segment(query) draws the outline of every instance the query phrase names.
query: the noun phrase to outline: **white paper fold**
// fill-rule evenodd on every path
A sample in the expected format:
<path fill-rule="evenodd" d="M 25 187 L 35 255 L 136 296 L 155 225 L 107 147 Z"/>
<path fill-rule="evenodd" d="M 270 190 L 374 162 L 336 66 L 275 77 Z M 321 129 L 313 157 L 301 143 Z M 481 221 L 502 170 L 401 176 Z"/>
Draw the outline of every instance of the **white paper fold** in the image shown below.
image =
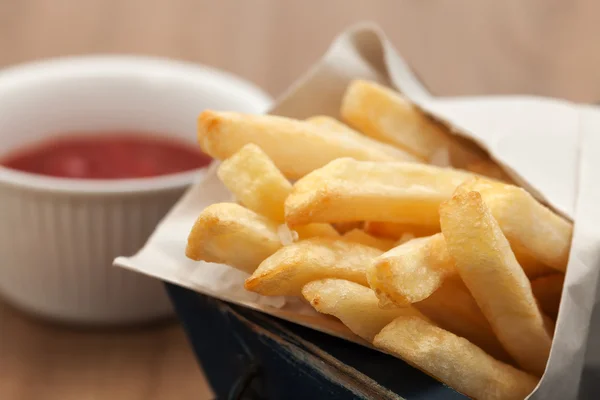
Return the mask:
<path fill-rule="evenodd" d="M 380 31 L 373 26 L 361 26 L 349 30 L 338 37 L 324 57 L 278 101 L 271 113 L 292 117 L 301 118 L 319 114 L 338 116 L 341 98 L 348 83 L 357 78 L 374 80 L 397 88 L 423 109 L 453 126 L 461 136 L 469 137 L 484 148 L 521 183 L 560 213 L 575 221 L 574 238 L 554 342 L 547 371 L 532 399 L 575 399 L 578 393 L 593 393 L 596 379 L 600 374 L 600 312 L 597 286 L 600 263 L 600 191 L 595 181 L 595 171 L 600 171 L 600 110 L 557 100 L 529 97 L 455 98 L 435 99 L 430 96 Z M 266 298 L 245 291 L 242 286 L 245 275 L 227 266 L 191 261 L 184 256 L 185 240 L 195 219 L 202 209 L 211 203 L 229 200 L 229 196 L 212 171 L 185 195 L 158 227 L 144 248 L 133 257 L 116 259 L 115 264 L 225 300 L 230 301 L 355 341 L 360 341 L 338 322 L 317 314 L 296 299 Z"/>

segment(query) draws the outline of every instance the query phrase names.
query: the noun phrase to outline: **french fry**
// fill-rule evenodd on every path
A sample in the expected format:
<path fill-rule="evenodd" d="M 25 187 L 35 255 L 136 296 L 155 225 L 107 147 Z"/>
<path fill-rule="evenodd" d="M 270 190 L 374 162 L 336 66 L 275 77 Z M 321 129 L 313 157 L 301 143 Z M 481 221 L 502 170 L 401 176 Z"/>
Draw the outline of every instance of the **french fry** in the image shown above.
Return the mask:
<path fill-rule="evenodd" d="M 255 143 L 271 158 L 279 170 L 289 179 L 297 179 L 337 158 L 350 157 L 362 160 L 383 161 L 404 161 L 419 162 L 414 156 L 356 133 L 339 131 L 331 131 L 306 122 L 275 116 L 246 114 L 231 112 L 221 112 L 206 110 L 200 116 L 198 122 L 198 140 L 203 151 L 215 158 L 222 160 L 230 157 L 248 143 Z"/>
<path fill-rule="evenodd" d="M 265 152 L 254 144 L 250 143 L 241 148 L 237 153 L 222 162 L 217 171 L 219 178 L 238 200 L 247 208 L 280 223 L 284 221 L 284 203 L 292 188 L 291 184 L 279 170 Z M 336 230 L 329 224 L 309 224 L 305 226 L 299 226 L 295 229 L 301 239 L 317 236 L 329 236 L 334 237 L 339 236 Z"/>
<path fill-rule="evenodd" d="M 297 232 L 291 230 L 287 225 L 283 224 L 282 224 L 278 226 L 278 230 L 277 232 L 281 242 L 283 246 L 286 246 L 291 244 L 299 240 L 299 236 Z"/>
<path fill-rule="evenodd" d="M 447 250 L 444 239 L 441 233 L 429 237 L 413 239 L 388 251 L 374 260 L 367 272 L 368 282 L 379 298 L 384 298 L 385 302 L 393 303 L 399 306 L 403 306 L 420 301 L 428 297 L 442 285 L 446 278 L 457 274 L 454 262 Z"/>
<path fill-rule="evenodd" d="M 280 223 L 284 221 L 284 203 L 286 198 L 292 190 L 292 185 L 278 169 L 269 157 L 255 144 L 249 143 L 219 165 L 217 172 L 219 178 L 235 197 L 247 208 Z"/>
<path fill-rule="evenodd" d="M 361 134 L 342 122 L 332 117 L 322 115 L 318 115 L 306 119 L 305 121 L 313 125 L 327 129 L 328 131 L 341 132 L 353 132 L 356 134 Z"/>
<path fill-rule="evenodd" d="M 191 259 L 226 264 L 251 274 L 262 261 L 277 251 L 282 245 L 277 232 L 278 224 L 235 203 L 219 203 L 211 205 L 204 209 L 196 221 L 188 237 L 186 256 Z"/>
<path fill-rule="evenodd" d="M 503 347 L 494 333 L 492 328 L 463 282 L 458 278 L 446 280 L 443 285 L 430 296 L 422 301 L 412 305 L 442 328 L 452 332 L 467 339 L 497 359 L 511 364 L 514 362 Z"/>
<path fill-rule="evenodd" d="M 437 227 L 423 226 L 389 222 L 373 221 L 367 221 L 364 225 L 364 231 L 374 236 L 398 240 L 405 234 L 411 234 L 416 237 L 430 236 L 440 232 L 439 226 Z"/>
<path fill-rule="evenodd" d="M 336 223 L 332 224 L 337 231 L 341 234 L 344 234 L 355 229 L 360 229 L 362 230 L 364 226 L 364 222 L 360 221 L 348 221 L 350 222 L 346 222 Z"/>
<path fill-rule="evenodd" d="M 401 95 L 375 83 L 355 81 L 348 86 L 339 111 L 344 122 L 328 116 L 314 116 L 302 121 L 283 117 L 207 110 L 198 118 L 198 140 L 203 151 L 222 162 L 216 173 L 232 194 L 232 202 L 212 205 L 201 212 L 188 237 L 186 254 L 190 259 L 227 264 L 250 274 L 244 288 L 261 295 L 304 297 L 318 312 L 336 317 L 358 336 L 389 353 L 403 359 L 471 397 L 496 400 L 524 399 L 535 387 L 546 366 L 560 300 L 574 225 L 544 206 L 525 191 L 509 184 L 514 180 L 472 141 L 454 134 L 450 125 L 430 116 Z"/>
<path fill-rule="evenodd" d="M 478 192 L 469 192 L 456 195 L 440 206 L 440 218 L 442 231 L 450 254 L 462 279 L 477 302 L 504 347 L 523 369 L 539 376 L 543 375 L 551 345 L 551 338 L 544 325 L 544 320 L 533 295 L 530 283 L 515 257 L 505 236 Z"/>
<path fill-rule="evenodd" d="M 355 334 L 371 343 L 376 334 L 398 316 L 413 316 L 427 319 L 414 307 L 407 307 L 385 310 L 378 307 L 378 300 L 372 290 L 359 284 L 345 280 L 337 279 L 324 279 L 307 283 L 302 289 L 302 295 L 320 313 L 331 315 L 339 319 Z"/>
<path fill-rule="evenodd" d="M 558 314 L 562 291 L 565 278 L 563 274 L 555 274 L 547 276 L 541 277 L 534 280 L 531 283 L 533 293 L 544 313 L 553 319 L 556 320 Z"/>
<path fill-rule="evenodd" d="M 458 185 L 473 176 L 469 172 L 441 168 L 415 163 L 358 161 L 350 158 L 342 158 L 333 161 L 321 168 L 314 171 L 296 182 L 285 203 L 285 217 L 288 225 L 293 226 L 314 222 L 375 221 L 397 222 L 428 226 L 434 228 L 439 227 L 439 214 L 438 210 L 440 203 L 450 197 Z"/>
<path fill-rule="evenodd" d="M 413 234 L 409 233 L 405 233 L 395 242 L 395 246 L 393 247 L 399 246 L 407 242 L 416 238 L 417 237 Z"/>
<path fill-rule="evenodd" d="M 513 249 L 518 261 L 529 280 L 533 280 L 545 276 L 551 275 L 557 273 L 556 269 L 549 267 L 545 265 L 540 261 L 536 259 L 528 253 L 524 252 L 521 247 L 517 247 Z"/>
<path fill-rule="evenodd" d="M 365 268 L 383 251 L 367 246 L 343 240 L 336 240 L 329 238 L 313 238 L 291 244 L 282 248 L 263 261 L 250 277 L 245 282 L 245 289 L 264 295 L 274 296 L 283 295 L 300 296 L 302 287 L 307 283 L 316 280 L 327 278 L 334 278 L 345 279 L 368 287 Z"/>
<path fill-rule="evenodd" d="M 340 236 L 336 229 L 332 225 L 323 223 L 311 223 L 306 225 L 296 226 L 294 229 L 298 234 L 300 240 L 316 237 L 322 237 L 339 238 Z"/>
<path fill-rule="evenodd" d="M 454 137 L 447 128 L 427 116 L 405 98 L 398 93 L 375 83 L 360 80 L 356 80 L 349 85 L 342 101 L 341 112 L 343 119 L 355 128 L 369 136 L 387 143 L 393 144 L 412 153 L 428 163 L 442 150 L 448 150 L 452 165 L 458 167 L 479 163 L 487 159 L 487 155 L 472 144 L 463 139 Z"/>
<path fill-rule="evenodd" d="M 338 232 L 329 224 L 323 224 L 315 223 L 313 224 L 309 224 L 297 227 L 295 230 L 291 230 L 287 225 L 283 224 L 278 226 L 278 234 L 283 245 L 288 245 L 294 242 L 315 237 L 322 237 L 339 238 L 340 236 Z"/>
<path fill-rule="evenodd" d="M 492 214 L 499 224 L 514 250 L 520 253 L 528 253 L 535 259 L 546 265 L 564 273 L 567 266 L 573 229 L 573 224 L 556 214 L 533 198 L 527 191 L 516 186 L 482 179 L 473 179 L 466 182 L 457 189 L 457 193 L 464 193 L 474 191 L 480 192 L 483 199 L 490 209 Z"/>
<path fill-rule="evenodd" d="M 379 249 L 383 251 L 390 250 L 394 245 L 394 241 L 388 239 L 380 238 L 372 236 L 360 229 L 354 229 L 347 232 L 343 235 L 343 239 L 362 244 Z"/>
<path fill-rule="evenodd" d="M 462 393 L 473 398 L 491 400 L 522 400 L 532 392 L 538 381 L 535 377 L 497 360 L 487 354 L 481 349 L 467 340 L 434 325 L 418 317 L 402 316 L 397 318 L 376 335 L 373 342 L 376 347 L 401 358 L 421 369 Z"/>
<path fill-rule="evenodd" d="M 445 280 L 459 276 L 454 261 L 448 252 L 443 235 L 439 233 L 428 237 L 413 239 L 396 246 L 382 255 L 377 257 L 369 269 L 367 274 L 370 285 L 384 304 L 393 304 L 400 306 L 421 301 L 428 297 L 442 285 Z M 515 254 L 526 275 L 530 277 L 543 276 L 553 269 L 540 264 L 525 254 Z"/>
<path fill-rule="evenodd" d="M 330 134 L 342 135 L 340 137 L 348 136 L 361 140 L 368 139 L 371 147 L 379 147 L 380 151 L 388 154 L 396 159 L 400 159 L 404 160 L 408 153 L 395 147 L 396 146 L 386 144 L 377 140 L 373 140 L 367 136 L 355 130 L 334 118 L 327 116 L 316 116 L 306 119 L 306 122 L 317 127 L 323 128 L 325 130 Z M 409 154 L 410 159 L 406 161 L 412 161 L 416 162 L 421 160 Z"/>

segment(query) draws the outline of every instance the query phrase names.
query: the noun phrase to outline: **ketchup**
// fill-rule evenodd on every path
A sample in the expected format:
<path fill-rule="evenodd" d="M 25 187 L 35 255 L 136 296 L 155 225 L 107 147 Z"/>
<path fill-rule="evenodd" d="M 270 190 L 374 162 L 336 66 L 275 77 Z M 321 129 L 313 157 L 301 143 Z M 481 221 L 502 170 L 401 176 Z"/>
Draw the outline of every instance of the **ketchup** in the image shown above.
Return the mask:
<path fill-rule="evenodd" d="M 85 179 L 119 179 L 153 177 L 197 169 L 206 166 L 212 159 L 193 146 L 175 140 L 136 133 L 118 134 L 103 134 L 94 135 L 70 135 L 43 142 L 7 155 L 0 159 L 0 165 L 13 169 L 30 173 L 55 177 Z"/>

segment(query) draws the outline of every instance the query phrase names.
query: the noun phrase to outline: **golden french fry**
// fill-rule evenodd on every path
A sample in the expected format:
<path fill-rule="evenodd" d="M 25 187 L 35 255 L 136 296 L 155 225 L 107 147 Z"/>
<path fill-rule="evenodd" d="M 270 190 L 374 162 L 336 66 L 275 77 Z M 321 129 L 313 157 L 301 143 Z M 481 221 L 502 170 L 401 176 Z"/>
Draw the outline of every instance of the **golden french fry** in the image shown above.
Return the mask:
<path fill-rule="evenodd" d="M 427 116 L 397 92 L 372 82 L 356 80 L 349 85 L 343 99 L 341 109 L 341 115 L 349 124 L 367 135 L 379 140 L 396 145 L 400 148 L 408 151 L 429 163 L 434 159 L 440 151 L 447 150 L 452 165 L 458 167 L 480 162 L 487 159 L 487 155 L 473 144 L 463 139 L 453 136 L 447 128 Z"/>
<path fill-rule="evenodd" d="M 473 176 L 468 172 L 413 163 L 359 161 L 349 158 L 342 158 L 333 161 L 321 168 L 314 171 L 296 182 L 285 203 L 285 217 L 288 225 L 293 226 L 314 222 L 375 221 L 397 222 L 429 226 L 434 228 L 439 226 L 439 214 L 438 209 L 441 202 L 451 197 L 457 186 Z"/>
<path fill-rule="evenodd" d="M 353 242 L 359 243 L 385 251 L 390 250 L 394 245 L 394 241 L 387 239 L 379 238 L 372 236 L 360 229 L 354 229 L 347 232 L 341 237 L 346 240 Z"/>
<path fill-rule="evenodd" d="M 360 221 L 351 221 L 347 222 L 335 223 L 332 224 L 335 228 L 340 234 L 344 234 L 355 229 L 360 229 L 362 230 L 364 226 L 364 222 Z"/>
<path fill-rule="evenodd" d="M 335 278 L 344 279 L 368 286 L 366 276 L 366 269 L 373 259 L 382 253 L 380 250 L 356 243 L 328 238 L 313 238 L 291 244 L 282 248 L 263 261 L 250 277 L 245 282 L 245 289 L 264 295 L 301 295 L 301 289 L 307 282 L 327 278 Z"/>
<path fill-rule="evenodd" d="M 374 260 L 367 273 L 369 283 L 379 298 L 384 298 L 384 303 L 392 303 L 401 306 L 420 301 L 428 297 L 439 288 L 448 277 L 457 275 L 453 260 L 447 250 L 444 239 L 441 233 L 429 237 L 413 239 L 388 251 Z"/>
<path fill-rule="evenodd" d="M 307 283 L 302 289 L 302 295 L 320 313 L 331 315 L 341 320 L 352 332 L 371 343 L 376 334 L 398 316 L 413 316 L 427 319 L 414 307 L 406 307 L 387 310 L 379 308 L 377 298 L 371 289 L 350 281 L 339 279 L 324 279 Z"/>
<path fill-rule="evenodd" d="M 314 237 L 328 237 L 333 238 L 340 237 L 339 233 L 333 226 L 329 224 L 319 223 L 312 223 L 308 224 L 294 227 L 294 229 L 298 234 L 300 240 L 306 239 Z"/>
<path fill-rule="evenodd" d="M 219 165 L 217 173 L 219 178 L 238 200 L 247 208 L 278 222 L 284 222 L 284 203 L 292 188 L 291 184 L 262 149 L 253 143 L 249 143 Z"/>
<path fill-rule="evenodd" d="M 283 224 L 278 227 L 278 234 L 283 245 L 288 245 L 294 242 L 315 237 L 319 237 L 340 238 L 339 234 L 331 225 L 327 224 L 314 223 L 297 227 L 292 231 L 287 225 Z"/>
<path fill-rule="evenodd" d="M 410 233 L 405 233 L 395 242 L 395 246 L 393 247 L 399 246 L 407 242 L 416 238 L 416 236 Z"/>
<path fill-rule="evenodd" d="M 455 278 L 458 274 L 454 262 L 448 251 L 443 235 L 439 233 L 428 237 L 413 239 L 398 245 L 377 258 L 367 272 L 369 283 L 383 304 L 393 304 L 400 306 L 420 301 L 428 297 L 440 287 L 446 279 Z M 539 276 L 553 270 L 538 263 L 527 256 L 518 254 L 517 258 L 527 276 Z"/>
<path fill-rule="evenodd" d="M 279 237 L 282 244 L 282 245 L 286 246 L 291 244 L 299 240 L 299 236 L 297 232 L 291 230 L 287 225 L 283 224 L 280 224 L 277 231 Z"/>
<path fill-rule="evenodd" d="M 309 117 L 305 121 L 313 125 L 320 127 L 325 128 L 329 131 L 340 132 L 353 132 L 357 134 L 362 134 L 356 131 L 342 122 L 330 116 L 318 115 L 318 116 Z"/>
<path fill-rule="evenodd" d="M 206 110 L 200 116 L 198 122 L 198 140 L 203 151 L 215 158 L 223 160 L 231 156 L 248 143 L 255 143 L 271 158 L 276 166 L 288 178 L 297 179 L 337 158 L 344 157 L 351 157 L 362 160 L 385 161 L 392 161 L 396 160 L 418 162 L 416 158 L 409 154 L 359 134 L 350 132 L 330 131 L 306 122 L 275 116 L 246 114 L 231 112 L 221 112 Z"/>
<path fill-rule="evenodd" d="M 389 222 L 373 221 L 369 221 L 364 223 L 364 231 L 375 236 L 398 240 L 405 234 L 410 234 L 416 237 L 430 236 L 440 232 L 439 226 L 437 227 L 413 225 L 407 224 Z"/>
<path fill-rule="evenodd" d="M 283 244 L 284 245 L 288 245 L 294 242 L 315 237 L 320 237 L 339 238 L 340 236 L 338 232 L 329 224 L 313 223 L 296 227 L 292 231 L 288 226 L 283 224 L 278 227 L 278 233 Z"/>
<path fill-rule="evenodd" d="M 340 137 L 346 136 L 356 138 L 360 140 L 368 139 L 371 147 L 378 147 L 381 152 L 386 153 L 393 157 L 395 160 L 399 159 L 404 160 L 408 155 L 409 159 L 405 161 L 411 161 L 416 162 L 421 161 L 417 158 L 404 151 L 399 149 L 395 146 L 384 143 L 377 140 L 373 140 L 332 117 L 326 116 L 316 116 L 306 119 L 306 122 L 317 127 L 322 128 L 330 134 L 340 135 Z"/>
<path fill-rule="evenodd" d="M 321 237 L 340 238 L 339 234 L 331 225 L 327 224 L 314 223 L 296 227 L 296 230 L 291 230 L 287 225 L 283 224 L 278 226 L 278 233 L 281 243 L 285 246 L 297 241 L 315 237 Z"/>
<path fill-rule="evenodd" d="M 534 258 L 528 253 L 524 252 L 520 246 L 516 248 L 512 248 L 518 261 L 529 280 L 533 280 L 543 276 L 551 275 L 557 273 L 556 269 L 547 266 L 538 260 Z"/>
<path fill-rule="evenodd" d="M 533 258 L 548 266 L 565 273 L 570 249 L 573 228 L 572 223 L 556 214 L 533 198 L 528 192 L 521 188 L 511 185 L 484 179 L 473 179 L 466 182 L 457 189 L 457 194 L 474 191 L 479 192 L 515 251 L 519 253 L 528 253 Z"/>
<path fill-rule="evenodd" d="M 526 370 L 539 376 L 543 375 L 551 345 L 551 338 L 544 325 L 544 320 L 533 295 L 530 283 L 516 259 L 507 239 L 478 192 L 469 192 L 456 195 L 441 205 L 440 210 L 441 228 L 450 254 L 454 260 L 459 274 L 493 328 L 500 341 L 512 357 Z M 534 223 L 528 220 L 524 223 Z"/>
<path fill-rule="evenodd" d="M 277 232 L 278 224 L 235 203 L 219 203 L 211 205 L 204 209 L 196 221 L 188 237 L 186 256 L 191 259 L 226 264 L 251 274 L 262 261 L 277 251 L 282 245 Z"/>
<path fill-rule="evenodd" d="M 467 339 L 497 359 L 509 363 L 513 363 L 513 361 L 501 344 L 472 296 L 460 278 L 446 279 L 442 286 L 427 298 L 412 305 L 415 307 L 439 326 L 458 335 Z M 380 297 L 380 306 L 382 305 Z"/>
<path fill-rule="evenodd" d="M 378 333 L 373 342 L 375 346 L 412 364 L 469 397 L 490 400 L 522 400 L 532 392 L 538 381 L 535 377 L 495 359 L 467 340 L 434 325 L 418 317 L 402 316 L 397 318 Z"/>
<path fill-rule="evenodd" d="M 544 313 L 553 319 L 556 320 L 558 314 L 564 281 L 565 276 L 562 274 L 555 274 L 547 276 L 541 277 L 534 280 L 531 283 L 533 293 Z"/>

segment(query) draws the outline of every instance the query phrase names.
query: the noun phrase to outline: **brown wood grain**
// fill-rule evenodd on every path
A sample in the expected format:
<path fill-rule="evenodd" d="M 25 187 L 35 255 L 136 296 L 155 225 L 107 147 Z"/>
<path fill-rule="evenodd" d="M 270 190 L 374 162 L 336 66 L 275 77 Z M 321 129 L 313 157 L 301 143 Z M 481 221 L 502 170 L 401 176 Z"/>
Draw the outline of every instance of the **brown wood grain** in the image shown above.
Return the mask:
<path fill-rule="evenodd" d="M 274 95 L 278 94 L 323 53 L 335 35 L 347 26 L 361 20 L 375 21 L 383 27 L 397 47 L 435 94 L 527 93 L 558 96 L 585 101 L 600 101 L 600 52 L 595 50 L 600 28 L 596 21 L 600 3 L 590 0 L 565 2 L 541 0 L 531 1 L 458 0 L 454 1 L 362 0 L 213 0 L 0 0 L 0 67 L 42 58 L 95 53 L 127 53 L 166 56 L 207 64 L 232 71 L 255 82 Z M 126 332 L 85 332 L 38 322 L 0 303 L 0 399 L 30 400 L 109 399 L 113 400 L 202 399 L 210 395 L 204 379 L 194 361 L 181 329 L 176 325 Z"/>
<path fill-rule="evenodd" d="M 255 82 L 275 95 L 280 93 L 325 51 L 334 36 L 346 27 L 360 21 L 374 21 L 380 25 L 430 89 L 437 94 L 447 95 L 501 93 L 525 93 L 563 97 L 581 101 L 596 101 L 600 99 L 600 52 L 596 51 L 600 30 L 596 17 L 600 11 L 600 3 L 593 0 L 552 1 L 490 0 L 326 0 L 55 0 L 0 0 L 0 66 L 49 57 L 95 53 L 125 53 L 159 55 L 208 64 L 234 72 Z"/>
<path fill-rule="evenodd" d="M 5 304 L 0 303 L 0 399 L 20 400 L 41 399 L 47 400 L 94 399 L 129 400 L 182 399 L 207 399 L 211 397 L 211 392 L 196 362 L 180 327 L 174 323 L 165 323 L 152 327 L 120 329 L 84 329 L 50 323 L 27 316 Z"/>

